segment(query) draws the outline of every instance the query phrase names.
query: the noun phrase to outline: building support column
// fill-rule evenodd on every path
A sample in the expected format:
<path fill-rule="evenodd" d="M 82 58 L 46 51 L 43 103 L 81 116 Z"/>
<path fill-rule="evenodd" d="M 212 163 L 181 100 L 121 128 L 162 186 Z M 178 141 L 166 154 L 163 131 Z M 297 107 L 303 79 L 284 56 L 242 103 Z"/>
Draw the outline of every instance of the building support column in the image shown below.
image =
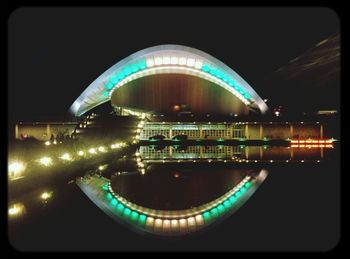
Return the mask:
<path fill-rule="evenodd" d="M 320 138 L 323 139 L 323 126 L 321 123 L 320 128 Z"/>
<path fill-rule="evenodd" d="M 51 135 L 50 124 L 47 124 L 46 129 L 47 136 L 47 140 L 49 140 Z"/>
<path fill-rule="evenodd" d="M 294 131 L 293 126 L 294 125 L 290 124 L 290 137 L 292 140 L 294 133 Z"/>
<path fill-rule="evenodd" d="M 16 124 L 15 127 L 15 138 L 18 139 L 19 139 L 18 132 L 18 124 Z"/>
<path fill-rule="evenodd" d="M 172 129 L 170 124 L 169 131 L 169 139 L 172 139 Z"/>
<path fill-rule="evenodd" d="M 249 131 L 248 125 L 247 123 L 245 126 L 245 138 L 248 139 L 248 131 L 249 133 L 248 129 Z"/>
<path fill-rule="evenodd" d="M 293 148 L 289 148 L 291 149 L 291 154 L 290 159 L 294 159 L 294 149 Z"/>
<path fill-rule="evenodd" d="M 264 159 L 263 158 L 263 148 L 261 145 L 259 149 L 260 156 L 260 160 Z"/>
<path fill-rule="evenodd" d="M 260 123 L 259 128 L 259 134 L 261 140 L 263 137 L 263 128 L 262 123 Z"/>

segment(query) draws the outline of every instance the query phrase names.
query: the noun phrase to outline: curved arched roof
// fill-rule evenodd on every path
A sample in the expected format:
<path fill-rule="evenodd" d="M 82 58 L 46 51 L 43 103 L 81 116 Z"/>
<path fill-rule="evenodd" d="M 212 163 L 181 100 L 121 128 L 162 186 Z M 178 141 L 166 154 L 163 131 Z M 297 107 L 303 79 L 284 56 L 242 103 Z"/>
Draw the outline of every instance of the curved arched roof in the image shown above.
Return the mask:
<path fill-rule="evenodd" d="M 228 66 L 214 57 L 202 51 L 190 47 L 179 45 L 160 45 L 141 50 L 125 58 L 114 65 L 106 71 L 90 84 L 75 101 L 69 109 L 74 115 L 79 116 L 93 108 L 105 102 L 110 100 L 113 91 L 131 81 L 146 76 L 155 74 L 170 73 L 187 74 L 196 76 L 210 81 L 224 88 L 237 97 L 245 104 L 251 108 L 260 110 L 261 113 L 265 113 L 268 109 L 266 104 L 247 82 Z"/>

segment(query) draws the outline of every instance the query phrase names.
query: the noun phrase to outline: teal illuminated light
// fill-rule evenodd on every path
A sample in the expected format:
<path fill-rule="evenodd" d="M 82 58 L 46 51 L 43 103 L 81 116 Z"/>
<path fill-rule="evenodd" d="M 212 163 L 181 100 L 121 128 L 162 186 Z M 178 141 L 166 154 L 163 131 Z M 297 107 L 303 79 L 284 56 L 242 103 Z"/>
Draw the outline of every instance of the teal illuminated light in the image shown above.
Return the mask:
<path fill-rule="evenodd" d="M 250 183 L 252 182 L 246 182 L 245 185 L 246 188 L 250 188 L 252 184 Z"/>
<path fill-rule="evenodd" d="M 138 222 L 142 225 L 144 225 L 146 222 L 147 218 L 144 214 L 140 214 L 142 215 L 139 215 Z"/>
<path fill-rule="evenodd" d="M 138 221 L 137 220 L 139 216 L 139 215 L 136 211 L 132 211 L 131 215 L 131 219 L 134 221 Z"/>
<path fill-rule="evenodd" d="M 228 208 L 232 206 L 231 202 L 230 202 L 228 198 L 227 200 L 225 200 L 223 204 L 225 208 Z"/>
<path fill-rule="evenodd" d="M 103 96 L 108 97 L 109 96 L 109 92 L 108 91 L 104 91 L 103 94 Z"/>
<path fill-rule="evenodd" d="M 119 203 L 117 207 L 117 212 L 121 214 L 123 212 L 124 208 L 125 208 L 123 204 Z"/>
<path fill-rule="evenodd" d="M 111 205 L 114 206 L 115 206 L 119 203 L 118 202 L 114 197 L 111 201 Z"/>
<path fill-rule="evenodd" d="M 102 189 L 106 191 L 108 191 L 108 184 L 104 184 L 106 185 L 103 185 Z"/>
<path fill-rule="evenodd" d="M 106 87 L 109 91 L 110 90 L 113 88 L 114 84 L 112 82 L 108 82 L 106 85 Z"/>
<path fill-rule="evenodd" d="M 247 190 L 244 186 L 240 188 L 240 191 L 242 194 L 246 192 L 246 191 Z"/>
<path fill-rule="evenodd" d="M 218 209 L 217 208 L 213 208 L 213 210 L 212 208 L 210 212 L 211 214 L 212 215 L 215 217 L 218 217 L 219 213 L 218 215 Z"/>
<path fill-rule="evenodd" d="M 238 199 L 234 196 L 236 195 L 232 195 L 229 199 L 231 203 L 233 203 Z"/>
<path fill-rule="evenodd" d="M 206 65 L 204 65 L 203 64 L 202 69 L 204 72 L 209 72 L 210 71 L 210 67 Z"/>
<path fill-rule="evenodd" d="M 209 221 L 211 217 L 210 213 L 207 211 L 205 212 L 204 212 L 202 216 L 203 216 L 204 221 Z"/>
<path fill-rule="evenodd" d="M 221 204 L 217 206 L 217 210 L 218 208 L 219 213 L 223 213 L 225 211 L 225 207 Z"/>
<path fill-rule="evenodd" d="M 111 200 L 113 197 L 111 193 L 107 193 L 107 195 L 106 196 L 108 200 Z"/>
<path fill-rule="evenodd" d="M 240 190 L 238 191 L 237 191 L 235 195 L 237 196 L 235 197 L 240 197 L 242 194 Z"/>
<path fill-rule="evenodd" d="M 131 212 L 131 210 L 130 209 L 126 207 L 124 210 L 123 215 L 127 217 L 130 216 Z"/>

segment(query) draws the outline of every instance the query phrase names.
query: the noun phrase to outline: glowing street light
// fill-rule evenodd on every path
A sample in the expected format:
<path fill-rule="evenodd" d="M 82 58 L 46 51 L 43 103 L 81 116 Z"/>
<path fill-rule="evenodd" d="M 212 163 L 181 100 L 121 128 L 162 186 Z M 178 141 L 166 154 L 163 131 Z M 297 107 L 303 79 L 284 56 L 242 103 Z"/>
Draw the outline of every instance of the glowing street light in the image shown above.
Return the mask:
<path fill-rule="evenodd" d="M 67 160 L 68 161 L 72 160 L 72 158 L 69 153 L 64 153 L 60 158 L 63 160 Z"/>
<path fill-rule="evenodd" d="M 52 197 L 52 192 L 43 192 L 40 196 L 40 198 L 44 201 L 46 201 Z"/>
<path fill-rule="evenodd" d="M 49 157 L 42 157 L 39 161 L 42 165 L 46 166 L 50 166 L 52 163 L 52 159 Z"/>
<path fill-rule="evenodd" d="M 98 149 L 98 151 L 102 152 L 106 152 L 106 148 L 102 146 L 101 145 Z"/>
<path fill-rule="evenodd" d="M 46 141 L 45 144 L 47 146 L 51 145 L 51 142 L 50 141 Z"/>
<path fill-rule="evenodd" d="M 17 175 L 24 171 L 25 167 L 23 163 L 21 162 L 13 162 L 9 164 L 8 169 L 8 173 L 11 175 Z"/>
<path fill-rule="evenodd" d="M 79 152 L 78 150 L 78 155 L 81 156 L 83 156 L 85 154 L 84 151 L 80 150 Z"/>
<path fill-rule="evenodd" d="M 9 216 L 14 217 L 19 216 L 23 214 L 25 209 L 24 205 L 21 203 L 16 203 L 9 207 L 8 212 Z"/>
<path fill-rule="evenodd" d="M 96 154 L 96 149 L 95 148 L 91 148 L 87 151 L 91 154 Z"/>

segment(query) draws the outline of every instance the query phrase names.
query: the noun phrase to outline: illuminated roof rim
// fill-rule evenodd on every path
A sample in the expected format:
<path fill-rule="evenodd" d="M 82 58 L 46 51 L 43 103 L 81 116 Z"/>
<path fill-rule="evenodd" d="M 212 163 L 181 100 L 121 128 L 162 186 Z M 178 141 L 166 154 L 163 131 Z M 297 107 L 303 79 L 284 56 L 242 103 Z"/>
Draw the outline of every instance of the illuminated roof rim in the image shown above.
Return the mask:
<path fill-rule="evenodd" d="M 171 52 L 176 53 L 181 53 L 186 54 L 185 57 L 189 56 L 202 59 L 203 63 L 208 63 L 224 71 L 233 77 L 235 81 L 238 81 L 239 85 L 243 87 L 251 96 L 254 101 L 255 106 L 264 114 L 268 109 L 267 105 L 248 83 L 232 69 L 216 58 L 200 50 L 181 45 L 176 45 L 168 44 L 166 45 L 160 45 L 147 48 L 136 52 L 118 62 L 103 73 L 86 88 L 70 107 L 70 112 L 77 116 L 79 116 L 99 105 L 110 100 L 110 96 L 103 96 L 103 94 L 106 90 L 105 83 L 115 72 L 122 69 L 126 65 L 133 61 L 135 61 L 164 52 L 169 53 Z M 89 98 L 92 102 L 88 102 Z"/>

